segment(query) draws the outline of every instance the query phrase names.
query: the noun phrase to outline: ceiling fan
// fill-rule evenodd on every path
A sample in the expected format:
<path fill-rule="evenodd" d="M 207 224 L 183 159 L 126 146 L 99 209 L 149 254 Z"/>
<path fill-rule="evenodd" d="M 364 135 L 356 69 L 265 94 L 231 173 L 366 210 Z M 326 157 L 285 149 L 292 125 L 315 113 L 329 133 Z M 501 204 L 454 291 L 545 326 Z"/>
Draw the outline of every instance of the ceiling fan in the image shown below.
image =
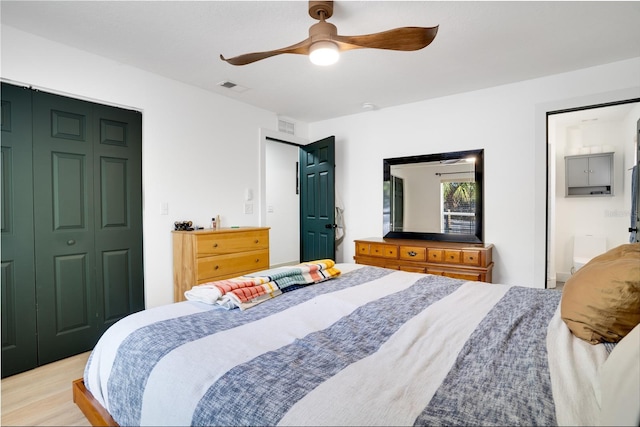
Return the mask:
<path fill-rule="evenodd" d="M 244 65 L 281 54 L 294 54 L 309 55 L 312 62 L 318 65 L 330 65 L 338 60 L 339 52 L 356 49 L 369 48 L 405 51 L 412 51 L 424 48 L 434 40 L 439 27 L 402 27 L 374 34 L 351 36 L 338 35 L 336 26 L 325 21 L 333 15 L 333 1 L 309 1 L 309 16 L 320 21 L 310 27 L 308 38 L 298 43 L 284 48 L 268 51 L 244 54 L 231 58 L 226 58 L 220 54 L 221 59 L 233 65 Z"/>

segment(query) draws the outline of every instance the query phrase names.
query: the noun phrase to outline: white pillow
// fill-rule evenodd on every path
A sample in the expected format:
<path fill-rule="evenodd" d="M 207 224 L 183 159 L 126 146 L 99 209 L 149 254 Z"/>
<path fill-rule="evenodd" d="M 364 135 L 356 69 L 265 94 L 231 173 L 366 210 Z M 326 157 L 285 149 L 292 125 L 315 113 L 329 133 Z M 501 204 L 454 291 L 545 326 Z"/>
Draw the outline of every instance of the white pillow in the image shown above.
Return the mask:
<path fill-rule="evenodd" d="M 632 329 L 616 346 L 603 364 L 599 373 L 601 388 L 601 408 L 599 426 L 640 426 L 640 324 Z"/>

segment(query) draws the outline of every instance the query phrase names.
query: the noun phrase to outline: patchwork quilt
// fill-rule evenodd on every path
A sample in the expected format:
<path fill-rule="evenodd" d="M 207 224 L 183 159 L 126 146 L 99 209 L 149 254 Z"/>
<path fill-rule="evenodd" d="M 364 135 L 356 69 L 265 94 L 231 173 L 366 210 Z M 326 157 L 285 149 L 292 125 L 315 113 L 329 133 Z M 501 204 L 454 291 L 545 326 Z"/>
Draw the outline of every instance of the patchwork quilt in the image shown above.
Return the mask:
<path fill-rule="evenodd" d="M 229 279 L 210 282 L 195 286 L 184 294 L 187 300 L 198 301 L 213 304 L 217 304 L 228 309 L 239 308 L 243 310 L 280 295 L 306 285 L 316 284 L 340 276 L 340 271 L 335 266 L 335 261 L 328 259 L 303 263 L 293 266 L 282 267 Z"/>

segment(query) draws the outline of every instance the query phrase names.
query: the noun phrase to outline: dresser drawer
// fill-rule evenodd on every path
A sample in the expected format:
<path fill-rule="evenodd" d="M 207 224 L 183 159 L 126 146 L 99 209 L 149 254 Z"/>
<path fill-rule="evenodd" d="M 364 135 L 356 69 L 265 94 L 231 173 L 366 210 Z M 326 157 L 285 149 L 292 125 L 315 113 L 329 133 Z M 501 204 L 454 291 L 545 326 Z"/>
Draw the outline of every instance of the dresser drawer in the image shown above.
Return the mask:
<path fill-rule="evenodd" d="M 239 254 L 233 254 L 205 257 L 198 258 L 197 263 L 198 270 L 197 279 L 198 284 L 209 281 L 236 276 L 269 268 L 269 250 L 259 250 L 251 252 Z"/>
<path fill-rule="evenodd" d="M 258 231 L 243 233 L 239 235 L 234 233 L 220 234 L 215 233 L 199 235 L 197 239 L 196 248 L 196 257 L 204 257 L 212 255 L 224 254 L 254 250 L 265 249 L 269 247 L 269 235 L 268 230 L 258 230 Z"/>
<path fill-rule="evenodd" d="M 480 251 L 476 250 L 463 250 L 462 253 L 462 263 L 466 265 L 476 266 L 480 266 L 481 264 L 481 255 Z"/>
<path fill-rule="evenodd" d="M 427 251 L 425 247 L 411 246 L 406 246 L 402 245 L 400 248 L 400 256 L 399 254 L 400 259 L 404 260 L 417 261 L 422 262 L 426 261 L 426 253 Z"/>
<path fill-rule="evenodd" d="M 370 244 L 370 255 L 372 256 L 388 258 L 397 259 L 398 257 L 398 247 L 394 245 L 374 244 Z"/>
<path fill-rule="evenodd" d="M 400 270 L 409 272 L 422 273 L 426 273 L 426 267 L 400 265 L 399 268 Z"/>
<path fill-rule="evenodd" d="M 356 251 L 357 255 L 370 255 L 370 244 L 366 243 L 356 243 Z"/>
<path fill-rule="evenodd" d="M 470 272 L 456 270 L 456 271 L 433 268 L 427 267 L 427 273 L 435 275 L 439 275 L 448 277 L 453 278 L 471 281 L 482 281 L 482 275 L 480 272 L 468 271 Z"/>
<path fill-rule="evenodd" d="M 444 258 L 444 250 L 442 249 L 436 249 L 429 248 L 427 251 L 428 261 L 431 262 L 443 262 Z"/>
<path fill-rule="evenodd" d="M 445 250 L 444 253 L 444 257 L 443 261 L 447 263 L 458 264 L 460 264 L 462 260 L 462 252 L 459 250 Z"/>

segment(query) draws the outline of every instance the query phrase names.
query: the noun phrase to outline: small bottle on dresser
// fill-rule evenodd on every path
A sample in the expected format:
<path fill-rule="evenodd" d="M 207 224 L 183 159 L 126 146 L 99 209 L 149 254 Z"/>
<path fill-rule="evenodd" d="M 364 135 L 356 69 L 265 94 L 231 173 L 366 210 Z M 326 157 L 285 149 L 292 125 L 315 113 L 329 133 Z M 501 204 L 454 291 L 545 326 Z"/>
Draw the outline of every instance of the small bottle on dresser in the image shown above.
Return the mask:
<path fill-rule="evenodd" d="M 217 229 L 217 225 L 216 218 L 212 218 L 211 221 L 211 228 L 212 230 L 216 230 Z"/>

